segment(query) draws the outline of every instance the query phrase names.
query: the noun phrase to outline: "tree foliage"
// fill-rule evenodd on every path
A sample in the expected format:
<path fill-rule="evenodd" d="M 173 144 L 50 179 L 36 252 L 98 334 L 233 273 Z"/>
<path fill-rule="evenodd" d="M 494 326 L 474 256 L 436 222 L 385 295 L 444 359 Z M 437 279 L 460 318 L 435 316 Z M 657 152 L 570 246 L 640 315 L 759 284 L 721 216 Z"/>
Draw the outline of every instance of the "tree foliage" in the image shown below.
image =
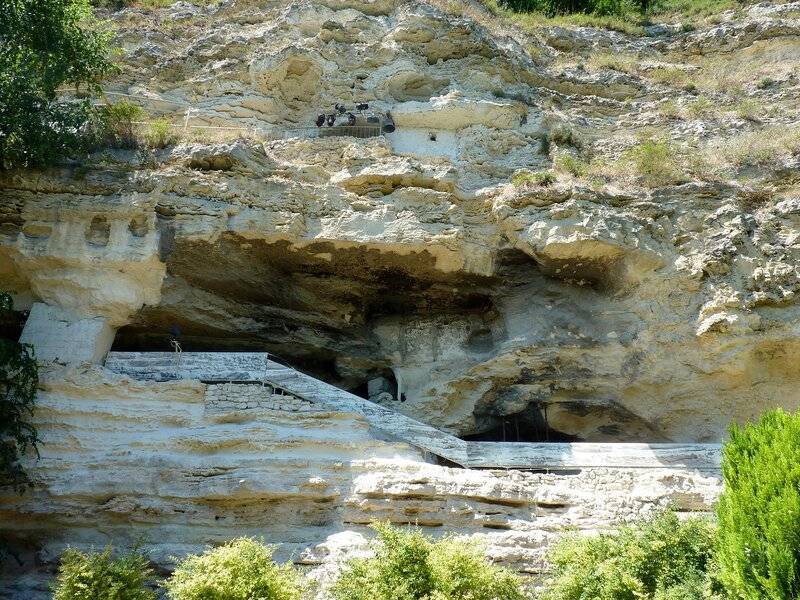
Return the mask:
<path fill-rule="evenodd" d="M 553 576 L 541 598 L 547 600 L 702 600 L 711 589 L 710 573 L 716 537 L 714 526 L 707 520 L 695 518 L 681 522 L 673 512 L 667 512 L 648 520 L 623 526 L 618 531 L 594 536 L 568 536 L 559 541 L 550 553 L 549 559 L 553 566 Z"/>
<path fill-rule="evenodd" d="M 297 572 L 289 565 L 279 566 L 272 559 L 273 549 L 251 538 L 239 538 L 199 555 L 189 556 L 179 562 L 172 576 L 163 583 L 171 600 L 298 600 L 301 596 L 301 589 Z"/>
<path fill-rule="evenodd" d="M 0 168 L 42 166 L 82 149 L 85 143 L 85 128 L 92 111 L 89 100 L 66 102 L 58 100 L 58 90 L 64 86 L 86 84 L 90 91 L 98 91 L 97 81 L 113 69 L 110 59 L 109 34 L 98 29 L 87 0 L 4 0 L 0 20 L 0 140 Z"/>
<path fill-rule="evenodd" d="M 562 14 L 581 13 L 593 14 L 601 16 L 618 15 L 624 15 L 634 12 L 645 12 L 650 4 L 649 0 L 505 0 L 502 4 L 515 11 L 522 12 L 541 12 L 551 16 Z"/>
<path fill-rule="evenodd" d="M 112 549 L 109 545 L 103 552 L 89 552 L 85 553 L 73 548 L 67 549 L 62 556 L 53 595 L 53 600 L 156 600 L 156 594 L 147 587 L 153 580 L 153 573 L 145 556 L 139 552 L 135 551 L 115 557 Z"/>
<path fill-rule="evenodd" d="M 488 563 L 481 548 L 473 544 L 450 537 L 434 542 L 418 531 L 407 531 L 385 524 L 377 524 L 378 540 L 375 558 L 352 560 L 340 575 L 332 589 L 332 596 L 338 600 L 521 600 L 525 597 L 518 578 L 506 570 Z"/>
<path fill-rule="evenodd" d="M 20 457 L 29 449 L 36 450 L 38 439 L 36 428 L 29 421 L 33 413 L 38 381 L 38 371 L 32 346 L 11 340 L 0 338 L 0 485 L 6 486 L 11 485 L 21 492 L 31 483 L 20 463 Z M 9 312 L 12 308 L 12 298 L 6 293 L 0 292 L 0 314 Z"/>
<path fill-rule="evenodd" d="M 734 598 L 750 600 L 792 600 L 800 597 L 800 417 L 777 410 L 764 415 L 758 423 L 731 427 L 729 441 L 724 445 L 722 470 L 725 486 L 718 507 L 718 518 L 720 530 L 718 553 L 721 580 Z"/>

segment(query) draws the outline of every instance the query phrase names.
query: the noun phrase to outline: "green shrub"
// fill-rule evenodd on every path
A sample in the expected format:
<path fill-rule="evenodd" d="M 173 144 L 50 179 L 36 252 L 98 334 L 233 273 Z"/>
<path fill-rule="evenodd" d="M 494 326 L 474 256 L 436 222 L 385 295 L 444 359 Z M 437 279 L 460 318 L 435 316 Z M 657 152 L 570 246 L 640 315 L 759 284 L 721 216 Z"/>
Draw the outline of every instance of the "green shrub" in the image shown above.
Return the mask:
<path fill-rule="evenodd" d="M 647 140 L 623 152 L 622 162 L 628 164 L 636 175 L 640 176 L 646 185 L 655 186 L 667 185 L 677 183 L 681 178 L 677 154 L 674 148 L 668 142 L 659 140 Z"/>
<path fill-rule="evenodd" d="M 656 67 L 645 72 L 646 76 L 660 83 L 672 86 L 686 87 L 693 84 L 691 74 L 685 70 L 677 67 Z"/>
<path fill-rule="evenodd" d="M 689 116 L 695 118 L 712 117 L 716 116 L 718 112 L 718 108 L 710 99 L 705 96 L 699 96 L 691 103 L 687 107 L 686 111 Z"/>
<path fill-rule="evenodd" d="M 536 172 L 526 171 L 521 171 L 513 175 L 511 181 L 513 185 L 517 187 L 530 185 L 544 187 L 552 185 L 556 180 L 555 175 L 549 171 L 540 171 Z"/>
<path fill-rule="evenodd" d="M 620 72 L 631 74 L 636 73 L 638 69 L 639 60 L 636 56 L 623 54 L 616 52 L 593 52 L 589 57 L 587 63 L 587 67 L 593 70 L 611 69 Z"/>
<path fill-rule="evenodd" d="M 112 146 L 122 148 L 134 148 L 138 146 L 137 126 L 135 122 L 142 119 L 145 114 L 144 108 L 126 101 L 121 101 L 116 103 L 104 106 L 100 114 L 99 128 L 101 141 Z"/>
<path fill-rule="evenodd" d="M 559 14 L 583 13 L 601 16 L 622 16 L 637 12 L 647 5 L 647 0 L 525 0 L 507 0 L 502 3 L 515 11 L 522 12 L 541 12 L 551 16 Z"/>
<path fill-rule="evenodd" d="M 146 557 L 137 551 L 121 555 L 117 557 L 112 556 L 112 548 L 108 547 L 102 552 L 82 552 L 76 549 L 67 549 L 62 556 L 53 596 L 54 600 L 155 600 L 156 594 L 146 586 L 154 580 Z"/>
<path fill-rule="evenodd" d="M 179 562 L 172 576 L 163 583 L 171 600 L 300 600 L 301 590 L 298 575 L 291 565 L 278 566 L 272 559 L 273 549 L 251 538 L 238 538 L 216 548 L 210 549 L 201 555 L 189 556 Z"/>
<path fill-rule="evenodd" d="M 761 117 L 766 113 L 765 108 L 756 101 L 752 99 L 743 99 L 733 108 L 737 116 L 742 119 L 754 122 L 759 122 Z"/>
<path fill-rule="evenodd" d="M 776 81 L 769 77 L 764 77 L 758 81 L 757 86 L 758 89 L 766 89 L 775 85 Z"/>
<path fill-rule="evenodd" d="M 668 99 L 661 103 L 658 109 L 661 115 L 667 118 L 672 119 L 678 118 L 681 114 L 682 110 L 675 100 L 671 99 Z"/>
<path fill-rule="evenodd" d="M 174 144 L 178 141 L 179 137 L 175 129 L 167 119 L 163 118 L 159 118 L 152 123 L 145 135 L 145 141 L 150 148 L 161 149 Z"/>
<path fill-rule="evenodd" d="M 540 600 L 701 600 L 708 583 L 716 537 L 714 526 L 707 520 L 696 518 L 681 521 L 673 512 L 666 512 L 648 520 L 623 526 L 617 532 L 588 536 L 573 535 L 564 538 L 555 545 L 548 557 L 553 567 L 552 577 L 547 583 Z"/>
<path fill-rule="evenodd" d="M 38 454 L 37 445 L 39 441 L 36 428 L 31 421 L 35 405 L 35 400 L 38 387 L 38 370 L 33 347 L 29 344 L 21 344 L 14 339 L 0 338 L 0 487 L 10 486 L 21 493 L 33 484 L 19 461 L 29 448 Z M 0 319 L 13 311 L 13 299 L 8 293 L 0 291 Z"/>
<path fill-rule="evenodd" d="M 720 579 L 733 597 L 745 600 L 792 600 L 800 596 L 800 416 L 777 410 L 764 415 L 758 423 L 731 427 L 729 442 L 724 445 L 722 467 L 725 486 L 718 507 L 719 535 L 718 556 Z"/>
<path fill-rule="evenodd" d="M 773 166 L 792 156 L 800 155 L 800 126 L 775 126 L 741 134 L 713 142 L 708 146 L 707 151 L 711 160 L 721 161 L 736 167 L 766 167 Z"/>
<path fill-rule="evenodd" d="M 110 33 L 97 26 L 87 0 L 14 0 L 2 3 L 2 17 L 0 21 L 0 39 L 2 43 L 0 54 L 0 169 L 49 165 L 64 157 L 83 152 L 86 144 L 82 132 L 92 113 L 90 100 L 63 101 L 58 98 L 63 87 L 84 85 L 91 92 L 98 92 L 98 80 L 114 70 L 110 57 Z"/>
<path fill-rule="evenodd" d="M 375 558 L 350 560 L 330 591 L 335 600 L 521 600 L 525 598 L 518 578 L 506 570 L 488 563 L 481 548 L 473 544 L 450 537 L 434 542 L 417 530 L 407 531 L 387 524 L 374 524 L 378 537 Z"/>

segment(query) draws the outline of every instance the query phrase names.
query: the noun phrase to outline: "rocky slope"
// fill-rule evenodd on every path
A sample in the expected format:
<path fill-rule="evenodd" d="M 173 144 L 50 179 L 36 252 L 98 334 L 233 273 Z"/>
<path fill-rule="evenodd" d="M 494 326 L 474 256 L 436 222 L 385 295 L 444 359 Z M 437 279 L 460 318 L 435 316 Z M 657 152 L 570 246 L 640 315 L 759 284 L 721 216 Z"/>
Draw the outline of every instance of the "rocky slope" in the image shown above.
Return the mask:
<path fill-rule="evenodd" d="M 524 32 L 470 3 L 322 0 L 255 2 L 227 0 L 206 6 L 180 2 L 160 11 L 128 9 L 110 13 L 122 51 L 122 74 L 107 86 L 110 101 L 126 98 L 180 125 L 181 142 L 162 149 L 108 150 L 46 172 L 5 174 L 0 185 L 0 277 L 24 312 L 36 301 L 51 305 L 55 321 L 102 319 L 120 349 L 169 350 L 170 330 L 179 327 L 184 350 L 267 350 L 328 381 L 374 399 L 456 435 L 483 439 L 719 442 L 730 420 L 746 420 L 773 406 L 798 407 L 800 251 L 799 3 L 759 4 L 704 23 L 651 26 L 642 38 L 604 30 L 547 26 Z M 373 440 L 354 416 L 291 413 L 257 422 L 263 447 L 248 448 L 247 431 L 233 426 L 208 428 L 201 408 L 202 384 L 133 385 L 94 368 L 48 374 L 41 416 L 48 454 L 41 467 L 46 499 L 14 501 L 8 510 L 45 538 L 55 519 L 68 533 L 51 543 L 99 540 L 92 524 L 102 521 L 106 536 L 122 535 L 130 518 L 141 528 L 168 522 L 175 541 L 161 548 L 165 554 L 243 531 L 263 531 L 264 505 L 291 516 L 284 531 L 268 531 L 274 540 L 308 546 L 379 515 L 471 532 L 496 526 L 497 556 L 523 570 L 535 570 L 551 509 L 602 525 L 668 498 L 667 489 L 694 489 L 708 509 L 713 486 L 700 475 L 626 474 L 579 475 L 575 482 L 522 473 L 461 473 L 419 461 L 415 451 Z M 338 102 L 358 101 L 393 115 L 397 130 L 380 138 L 316 137 L 315 118 Z M 78 443 L 97 434 L 98 445 L 123 422 L 135 423 L 163 441 L 125 464 L 130 440 L 118 440 L 119 459 Z M 301 443 L 283 448 L 285 460 L 257 461 L 287 419 Z M 162 451 L 180 475 L 141 492 L 142 464 L 163 470 Z M 266 488 L 238 491 L 236 482 L 255 474 Z M 226 473 L 208 485 L 205 468 Z M 291 461 L 302 461 L 302 478 L 291 474 Z M 593 500 L 596 484 L 609 489 Z"/>

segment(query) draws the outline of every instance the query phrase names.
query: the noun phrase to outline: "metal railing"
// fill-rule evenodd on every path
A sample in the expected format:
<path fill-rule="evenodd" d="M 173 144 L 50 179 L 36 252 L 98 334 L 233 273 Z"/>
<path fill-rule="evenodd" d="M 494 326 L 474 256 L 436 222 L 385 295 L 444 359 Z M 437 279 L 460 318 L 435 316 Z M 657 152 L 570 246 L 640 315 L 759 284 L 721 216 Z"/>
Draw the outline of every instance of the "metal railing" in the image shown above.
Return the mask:
<path fill-rule="evenodd" d="M 320 127 L 307 127 L 287 128 L 283 130 L 281 137 L 286 139 L 294 137 L 313 138 L 338 137 L 370 138 L 383 136 L 381 125 L 360 125 L 326 126 L 324 125 Z"/>

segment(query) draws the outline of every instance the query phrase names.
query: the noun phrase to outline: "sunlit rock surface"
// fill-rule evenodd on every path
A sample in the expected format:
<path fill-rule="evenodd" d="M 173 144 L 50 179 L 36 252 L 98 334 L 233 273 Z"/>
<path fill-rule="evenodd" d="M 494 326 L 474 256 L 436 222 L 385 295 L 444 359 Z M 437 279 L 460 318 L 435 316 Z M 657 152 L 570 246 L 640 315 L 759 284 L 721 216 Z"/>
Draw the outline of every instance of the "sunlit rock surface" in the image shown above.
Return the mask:
<path fill-rule="evenodd" d="M 591 470 L 571 475 L 461 470 L 434 464 L 418 450 L 375 434 L 360 417 L 262 399 L 249 403 L 235 388 L 210 401 L 204 383 L 134 383 L 95 366 L 112 337 L 115 350 L 169 350 L 176 335 L 185 350 L 260 350 L 342 388 L 372 398 L 384 405 L 460 437 L 493 441 L 720 442 L 730 421 L 747 421 L 774 405 L 794 409 L 799 405 L 800 200 L 796 154 L 777 154 L 762 164 L 735 166 L 715 177 L 686 176 L 653 188 L 632 177 L 599 181 L 563 173 L 547 187 L 524 182 L 519 173 L 551 169 L 557 153 L 587 151 L 612 166 L 638 138 L 657 133 L 696 157 L 749 133 L 788 131 L 798 123 L 797 36 L 797 2 L 726 13 L 708 26 L 653 25 L 642 38 L 597 29 L 542 26 L 534 36 L 496 22 L 476 7 L 454 16 L 443 2 L 317 0 L 256 2 L 226 0 L 208 7 L 182 2 L 156 12 L 130 8 L 112 13 L 123 69 L 107 90 L 133 96 L 150 114 L 180 124 L 181 143 L 156 150 L 108 150 L 46 171 L 5 173 L 0 181 L 0 283 L 14 293 L 20 327 L 31 309 L 25 336 L 56 362 L 46 370 L 37 419 L 43 437 L 42 460 L 31 468 L 40 485 L 29 496 L 3 496 L 0 513 L 23 549 L 23 563 L 49 569 L 65 544 L 128 543 L 141 536 L 158 562 L 240 533 L 262 535 L 324 582 L 338 559 L 364 549 L 365 524 L 378 517 L 484 538 L 494 558 L 526 573 L 539 571 L 544 547 L 568 525 L 591 531 L 674 502 L 686 511 L 709 511 L 719 487 L 715 474 L 677 471 Z M 313 121 L 337 102 L 359 101 L 395 117 L 396 132 L 373 138 L 318 137 Z M 701 67 L 736 82 L 757 114 L 704 113 L 696 107 L 700 93 L 683 80 Z M 44 585 L 40 571 L 11 582 L 20 598 Z M 639 70 L 592 66 L 598 52 L 633 61 Z M 704 92 L 713 108 L 727 101 L 721 88 Z M 69 354 L 65 338 L 90 341 L 81 353 Z M 46 337 L 50 319 L 63 334 L 56 343 Z"/>

